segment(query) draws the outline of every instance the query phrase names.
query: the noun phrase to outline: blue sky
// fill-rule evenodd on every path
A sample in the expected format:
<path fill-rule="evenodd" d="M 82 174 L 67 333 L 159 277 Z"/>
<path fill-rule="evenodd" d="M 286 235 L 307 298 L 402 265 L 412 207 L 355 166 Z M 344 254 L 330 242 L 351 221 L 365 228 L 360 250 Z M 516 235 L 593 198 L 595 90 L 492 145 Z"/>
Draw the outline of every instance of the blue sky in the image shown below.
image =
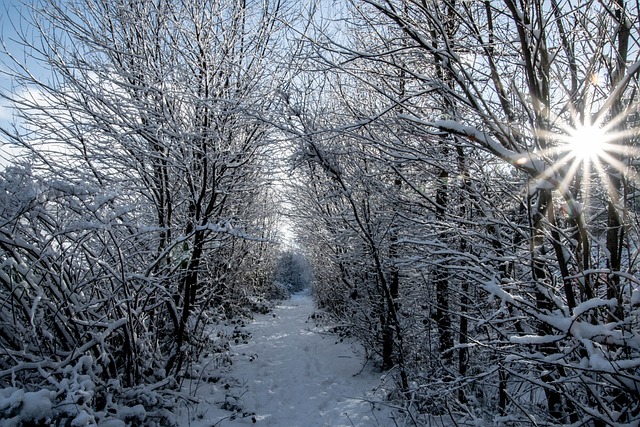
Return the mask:
<path fill-rule="evenodd" d="M 26 9 L 21 0 L 2 0 L 0 7 L 0 39 L 2 46 L 0 49 L 0 69 L 4 71 L 6 70 L 5 62 L 7 62 L 7 57 L 4 51 L 8 51 L 17 58 L 23 58 L 23 49 L 19 44 L 15 42 L 24 26 L 21 15 Z M 6 101 L 0 99 L 0 126 L 4 127 L 8 126 L 11 120 L 11 111 L 8 107 Z M 9 161 L 6 159 L 12 156 L 5 154 L 8 150 L 7 145 L 3 146 L 4 139 L 0 133 L 0 169 Z M 4 72 L 0 74 L 0 90 L 4 92 L 11 90 L 12 81 Z"/>
<path fill-rule="evenodd" d="M 6 49 L 14 55 L 21 56 L 22 50 L 21 46 L 14 41 L 18 38 L 19 33 L 22 23 L 21 13 L 25 10 L 20 0 L 4 0 L 0 6 L 0 36 L 3 46 L 0 50 L 4 51 Z M 10 82 L 4 74 L 0 74 L 0 85 L 4 88 L 10 87 Z M 0 52 L 0 57 L 2 57 L 4 63 L 4 54 Z M 4 67 L 4 65 L 0 65 L 0 67 Z"/>

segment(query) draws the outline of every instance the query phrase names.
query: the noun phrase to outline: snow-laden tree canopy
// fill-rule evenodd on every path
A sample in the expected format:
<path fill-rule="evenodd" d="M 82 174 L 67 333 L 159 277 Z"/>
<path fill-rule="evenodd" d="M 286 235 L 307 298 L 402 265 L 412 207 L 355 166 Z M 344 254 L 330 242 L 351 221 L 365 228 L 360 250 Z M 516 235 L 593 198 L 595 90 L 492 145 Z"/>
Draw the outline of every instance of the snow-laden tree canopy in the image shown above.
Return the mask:
<path fill-rule="evenodd" d="M 491 0 L 484 1 L 348 0 L 343 2 L 231 1 L 154 1 L 42 0 L 25 9 L 24 52 L 4 52 L 2 71 L 16 86 L 0 95 L 14 106 L 16 127 L 3 126 L 3 135 L 25 154 L 0 173 L 0 387 L 6 401 L 22 390 L 39 395 L 61 421 L 89 415 L 97 422 L 114 418 L 108 408 L 143 406 L 150 418 L 163 423 L 182 381 L 198 372 L 202 354 L 214 355 L 216 370 L 230 361 L 225 323 L 266 309 L 263 299 L 310 286 L 317 305 L 340 326 L 339 332 L 363 343 L 367 358 L 393 382 L 386 399 L 416 425 L 430 423 L 431 415 L 448 416 L 454 425 L 563 425 L 632 426 L 640 421 L 640 280 L 638 276 L 638 165 L 640 44 L 638 3 L 624 0 Z M 286 221 L 297 241 L 278 247 L 278 228 Z M 19 404 L 0 415 L 0 421 L 17 416 Z M 34 61 L 48 71 L 46 75 L 29 71 Z"/>

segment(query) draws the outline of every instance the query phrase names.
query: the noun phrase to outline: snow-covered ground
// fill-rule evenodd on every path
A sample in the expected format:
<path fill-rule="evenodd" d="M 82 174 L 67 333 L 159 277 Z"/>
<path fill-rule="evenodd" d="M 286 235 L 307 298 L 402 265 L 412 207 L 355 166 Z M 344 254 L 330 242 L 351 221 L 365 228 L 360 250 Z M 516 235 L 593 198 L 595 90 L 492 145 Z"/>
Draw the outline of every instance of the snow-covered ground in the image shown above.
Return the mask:
<path fill-rule="evenodd" d="M 236 345 L 232 349 L 237 354 L 232 368 L 217 383 L 200 383 L 196 396 L 200 401 L 196 408 L 180 417 L 183 426 L 200 427 L 253 425 L 297 427 L 334 426 L 392 426 L 389 408 L 373 402 L 382 400 L 383 393 L 380 389 L 380 374 L 366 368 L 362 370 L 363 357 L 354 353 L 354 344 L 343 342 L 308 319 L 315 309 L 310 295 L 301 294 L 279 304 L 271 314 L 260 315 L 245 329 L 253 335 L 248 343 Z"/>

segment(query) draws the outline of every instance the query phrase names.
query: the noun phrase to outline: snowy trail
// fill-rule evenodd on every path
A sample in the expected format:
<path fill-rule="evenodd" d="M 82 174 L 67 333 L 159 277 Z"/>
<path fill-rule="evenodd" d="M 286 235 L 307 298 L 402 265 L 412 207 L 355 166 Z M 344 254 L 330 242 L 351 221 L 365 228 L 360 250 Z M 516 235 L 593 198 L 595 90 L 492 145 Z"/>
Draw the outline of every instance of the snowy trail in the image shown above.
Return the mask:
<path fill-rule="evenodd" d="M 338 342 L 335 336 L 321 333 L 308 318 L 314 309 L 312 299 L 306 295 L 294 295 L 291 300 L 282 302 L 271 314 L 257 316 L 255 321 L 246 328 L 253 335 L 249 343 L 234 346 L 232 350 L 238 354 L 230 374 L 237 382 L 231 386 L 216 385 L 218 393 L 225 392 L 216 400 L 225 399 L 232 406 L 236 406 L 242 411 L 237 416 L 213 406 L 205 409 L 200 405 L 199 409 L 200 415 L 190 422 L 189 426 L 226 426 L 255 425 L 294 427 L 329 426 L 333 427 L 374 426 L 393 426 L 387 410 L 371 404 L 368 400 L 380 400 L 380 396 L 374 396 L 374 391 L 379 384 L 379 376 L 366 370 L 361 373 L 362 358 L 354 354 L 352 344 Z"/>

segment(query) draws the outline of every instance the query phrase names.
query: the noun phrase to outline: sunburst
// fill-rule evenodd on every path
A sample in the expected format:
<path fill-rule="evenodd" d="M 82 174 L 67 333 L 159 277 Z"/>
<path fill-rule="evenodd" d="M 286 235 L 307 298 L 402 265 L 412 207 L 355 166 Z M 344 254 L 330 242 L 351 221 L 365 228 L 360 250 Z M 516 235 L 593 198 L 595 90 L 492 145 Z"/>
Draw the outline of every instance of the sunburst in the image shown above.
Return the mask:
<path fill-rule="evenodd" d="M 596 114 L 571 112 L 571 120 L 567 123 L 556 119 L 556 132 L 537 132 L 538 136 L 545 139 L 551 147 L 543 153 L 543 157 L 549 159 L 550 167 L 541 174 L 539 178 L 556 182 L 558 190 L 565 195 L 572 193 L 571 188 L 578 184 L 584 200 L 590 196 L 590 185 L 598 183 L 610 190 L 611 178 L 614 174 L 618 176 L 626 175 L 628 170 L 628 161 L 635 151 L 631 145 L 632 139 L 640 133 L 638 129 L 627 129 L 630 116 L 638 110 L 636 105 L 611 117 L 611 103 L 606 103 Z"/>
<path fill-rule="evenodd" d="M 565 138 L 562 139 L 565 145 L 561 148 L 564 150 L 577 161 L 588 162 L 596 160 L 605 155 L 610 148 L 608 133 L 600 127 L 596 125 L 585 125 L 574 129 L 570 129 Z"/>

